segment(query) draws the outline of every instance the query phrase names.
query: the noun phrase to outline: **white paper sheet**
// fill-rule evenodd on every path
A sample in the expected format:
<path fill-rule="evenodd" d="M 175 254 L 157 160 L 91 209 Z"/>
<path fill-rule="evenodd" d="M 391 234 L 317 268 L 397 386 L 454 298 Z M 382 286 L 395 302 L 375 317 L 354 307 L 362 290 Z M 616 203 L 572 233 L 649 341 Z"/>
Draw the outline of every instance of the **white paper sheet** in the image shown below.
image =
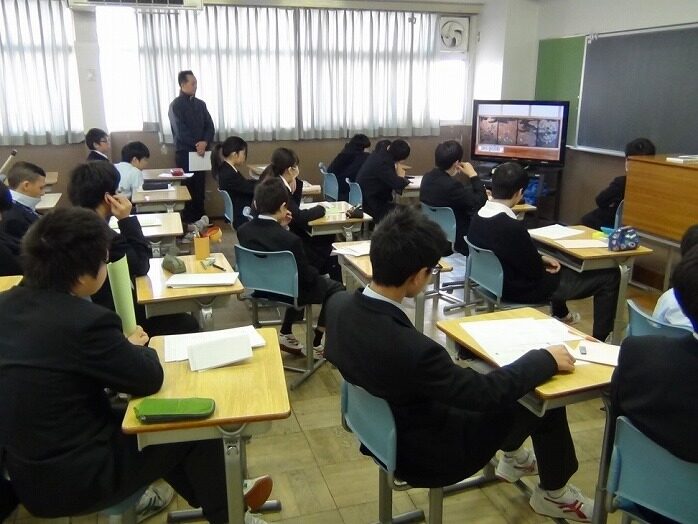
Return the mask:
<path fill-rule="evenodd" d="M 188 169 L 189 172 L 202 171 L 211 171 L 211 151 L 206 151 L 203 157 L 199 156 L 197 152 L 190 152 L 188 160 L 189 160 Z"/>
<path fill-rule="evenodd" d="M 222 286 L 233 286 L 237 280 L 238 276 L 238 272 L 221 272 L 219 273 L 183 273 L 172 275 L 166 282 L 166 286 L 172 288 L 195 287 Z"/>
<path fill-rule="evenodd" d="M 569 249 L 598 248 L 606 248 L 608 245 L 607 241 L 596 239 L 586 239 L 582 240 L 557 240 L 556 243 L 562 247 Z"/>
<path fill-rule="evenodd" d="M 175 177 L 172 173 L 168 172 L 165 172 L 158 174 L 158 177 L 165 178 L 180 178 L 185 179 L 190 178 L 194 175 L 191 172 L 185 173 L 183 175 Z"/>
<path fill-rule="evenodd" d="M 528 229 L 529 235 L 556 240 L 582 234 L 583 232 L 578 230 L 557 224 L 533 229 Z"/>
<path fill-rule="evenodd" d="M 252 357 L 252 350 L 248 336 L 244 333 L 229 335 L 222 339 L 215 341 L 203 341 L 188 345 L 188 359 L 191 371 L 200 371 L 224 366 L 238 362 Z"/>
<path fill-rule="evenodd" d="M 583 341 L 575 349 L 569 348 L 570 352 L 577 360 L 590 362 L 612 366 L 617 366 L 620 346 L 602 343 L 600 342 Z M 582 354 L 581 348 L 585 348 L 586 354 Z"/>
<path fill-rule="evenodd" d="M 151 227 L 158 227 L 162 226 L 162 218 L 158 216 L 154 216 L 146 214 L 142 214 L 138 215 L 130 215 L 132 216 L 136 216 L 142 228 Z M 109 221 L 109 227 L 113 229 L 118 230 L 118 220 L 112 216 Z"/>
<path fill-rule="evenodd" d="M 265 341 L 252 325 L 235 328 L 190 334 L 170 335 L 164 337 L 164 350 L 166 362 L 183 361 L 188 359 L 188 349 L 190 345 L 206 342 L 217 342 L 239 334 L 246 334 L 250 342 L 252 348 L 264 347 Z"/>

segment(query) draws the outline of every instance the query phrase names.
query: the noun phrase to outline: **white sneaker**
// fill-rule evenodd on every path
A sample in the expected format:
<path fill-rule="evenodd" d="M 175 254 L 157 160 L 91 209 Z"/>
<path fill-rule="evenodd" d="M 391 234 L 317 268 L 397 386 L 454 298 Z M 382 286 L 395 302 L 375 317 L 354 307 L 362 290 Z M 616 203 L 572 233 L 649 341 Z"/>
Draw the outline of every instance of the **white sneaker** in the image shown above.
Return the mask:
<path fill-rule="evenodd" d="M 313 346 L 313 356 L 315 360 L 319 360 L 323 358 L 324 358 L 324 345 L 321 344 L 317 346 Z M 307 356 L 307 353 L 304 346 L 301 350 L 303 356 Z"/>
<path fill-rule="evenodd" d="M 265 475 L 251 479 L 244 479 L 243 484 L 243 492 L 246 505 L 253 511 L 259 509 L 268 499 L 271 493 L 273 486 L 273 481 L 270 475 Z"/>
<path fill-rule="evenodd" d="M 302 343 L 300 343 L 293 334 L 279 334 L 279 342 L 281 350 L 297 356 L 305 355 L 304 351 L 304 347 Z"/>
<path fill-rule="evenodd" d="M 524 476 L 532 476 L 538 474 L 537 461 L 534 452 L 527 448 L 527 457 L 523 462 L 519 462 L 515 458 L 504 455 L 499 459 L 495 472 L 496 476 L 501 479 L 514 484 Z"/>
<path fill-rule="evenodd" d="M 564 493 L 558 498 L 553 498 L 544 490 L 537 486 L 535 487 L 529 502 L 530 505 L 536 513 L 553 518 L 561 518 L 581 522 L 590 522 L 593 514 L 594 501 L 584 496 L 579 489 L 572 485 L 568 484 Z"/>
<path fill-rule="evenodd" d="M 185 244 L 189 244 L 192 243 L 194 238 L 198 236 L 196 231 L 191 231 L 193 232 L 189 232 L 181 239 L 181 243 Z"/>
<path fill-rule="evenodd" d="M 581 314 L 577 312 L 572 312 L 570 311 L 564 318 L 554 317 L 558 319 L 558 320 L 568 325 L 574 325 L 580 322 L 581 318 Z"/>
<path fill-rule="evenodd" d="M 202 232 L 203 231 L 210 225 L 210 221 L 208 216 L 204 215 L 202 215 L 202 217 L 198 220 L 193 223 L 194 226 L 198 232 Z"/>
<path fill-rule="evenodd" d="M 260 518 L 259 514 L 255 514 L 251 513 L 249 511 L 245 513 L 244 522 L 244 524 L 266 524 L 268 523 Z"/>
<path fill-rule="evenodd" d="M 174 498 L 174 491 L 172 487 L 167 484 L 163 484 L 157 486 L 153 485 L 149 486 L 141 497 L 136 507 L 137 521 L 139 523 L 160 512 L 166 508 Z"/>

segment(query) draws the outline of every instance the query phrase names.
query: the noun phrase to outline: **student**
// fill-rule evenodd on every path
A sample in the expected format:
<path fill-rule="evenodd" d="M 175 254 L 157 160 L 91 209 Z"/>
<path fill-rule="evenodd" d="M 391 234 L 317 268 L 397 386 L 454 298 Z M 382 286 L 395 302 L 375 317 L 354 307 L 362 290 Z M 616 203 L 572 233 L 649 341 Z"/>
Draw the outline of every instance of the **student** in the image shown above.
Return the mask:
<path fill-rule="evenodd" d="M 85 143 L 89 150 L 89 153 L 86 159 L 88 161 L 109 161 L 109 155 L 111 148 L 109 135 L 101 129 L 97 128 L 92 128 L 85 134 Z"/>
<path fill-rule="evenodd" d="M 247 218 L 243 215 L 244 208 L 251 205 L 257 181 L 243 176 L 238 169 L 246 163 L 248 145 L 242 138 L 235 136 L 230 136 L 223 142 L 216 145 L 212 151 L 211 160 L 213 177 L 218 180 L 219 189 L 226 191 L 229 195 L 233 204 L 233 226 L 236 230 L 242 225 L 247 222 Z"/>
<path fill-rule="evenodd" d="M 0 387 L 1 405 L 0 446 L 11 482 L 22 504 L 35 516 L 46 518 L 61 517 L 95 512 L 120 502 L 157 479 L 164 478 L 193 507 L 201 506 L 208 522 L 227 522 L 227 498 L 223 451 L 219 441 L 209 440 L 151 446 L 139 451 L 136 437 L 121 432 L 122 413 L 113 412 L 104 389 L 109 388 L 142 397 L 159 391 L 163 381 L 163 371 L 155 351 L 145 346 L 149 337 L 140 327 L 128 340 L 122 333 L 120 319 L 112 312 L 87 300 L 104 284 L 111 237 L 106 224 L 93 211 L 77 208 L 54 210 L 31 228 L 23 243 L 25 274 L 23 283 L 0 295 L 0 328 L 4 334 L 0 342 Z"/>
<path fill-rule="evenodd" d="M 22 271 L 19 259 L 20 249 L 19 239 L 4 232 L 2 226 L 3 215 L 8 211 L 12 209 L 13 203 L 12 197 L 9 189 L 4 183 L 0 182 L 0 276 L 22 275 Z"/>
<path fill-rule="evenodd" d="M 540 485 L 535 487 L 529 503 L 539 514 L 587 522 L 593 512 L 593 502 L 567 483 L 578 466 L 564 408 L 548 410 L 541 419 L 519 404 L 518 399 L 559 372 L 574 371 L 574 358 L 560 345 L 530 351 L 513 363 L 485 375 L 455 364 L 445 348 L 415 329 L 403 310 L 402 303 L 405 297 L 414 297 L 427 285 L 440 256 L 444 235 L 439 227 L 413 208 L 401 207 L 388 214 L 373 233 L 370 256 L 374 279 L 362 292 L 336 294 L 328 300 L 326 358 L 335 365 L 346 380 L 387 401 L 394 416 L 397 432 L 397 476 L 404 481 L 426 487 L 447 486 L 473 474 L 487 464 L 499 449 L 505 450 L 495 472 L 501 478 L 513 483 L 525 475 L 540 474 Z M 533 440 L 535 454 L 521 446 L 529 434 Z"/>
<path fill-rule="evenodd" d="M 467 255 L 468 249 L 463 237 L 467 235 L 471 217 L 487 202 L 487 196 L 485 188 L 477 173 L 470 163 L 462 162 L 463 149 L 460 143 L 452 140 L 438 145 L 435 151 L 435 160 L 436 168 L 424 175 L 420 189 L 420 201 L 430 206 L 441 207 L 449 207 L 453 210 L 456 221 L 456 230 L 455 251 Z M 467 176 L 467 181 L 464 185 L 453 177 L 458 173 L 462 173 Z"/>
<path fill-rule="evenodd" d="M 268 177 L 256 187 L 254 198 L 258 216 L 242 226 L 238 232 L 239 243 L 245 248 L 262 251 L 289 251 L 293 253 L 298 270 L 299 304 L 323 304 L 333 294 L 343 289 L 341 284 L 331 279 L 323 278 L 315 267 L 308 262 L 301 238 L 286 229 L 291 219 L 290 212 L 288 207 L 289 197 L 288 191 L 283 182 L 276 177 Z M 303 311 L 288 307 L 286 311 L 280 331 L 279 343 L 283 350 L 296 355 L 305 354 L 305 348 L 292 334 L 292 323 L 303 318 Z M 324 305 L 319 315 L 313 343 L 315 354 L 321 354 L 323 350 L 322 339 L 325 329 L 325 310 Z"/>
<path fill-rule="evenodd" d="M 385 149 L 376 149 L 366 160 L 361 167 L 357 176 L 357 180 L 362 190 L 364 210 L 372 217 L 375 224 L 379 223 L 386 214 L 396 206 L 393 202 L 393 191 L 400 193 L 409 184 L 409 180 L 405 178 L 405 171 L 401 163 L 409 157 L 410 147 L 406 141 L 399 139 L 394 141 Z"/>
<path fill-rule="evenodd" d="M 691 329 L 692 325 L 691 321 L 684 313 L 679 305 L 673 287 L 663 293 L 659 299 L 652 315 L 654 319 L 673 325 Z M 684 234 L 681 241 L 680 247 L 681 257 L 685 256 L 693 247 L 698 246 L 698 224 L 695 224 L 687 229 Z"/>
<path fill-rule="evenodd" d="M 328 172 L 336 175 L 339 189 L 338 194 L 339 196 L 338 201 L 347 201 L 349 193 L 349 187 L 346 181 L 347 177 L 352 182 L 356 182 L 356 177 L 359 170 L 369 155 L 368 150 L 371 144 L 369 138 L 363 134 L 355 134 L 331 163 L 328 168 Z"/>
<path fill-rule="evenodd" d="M 578 313 L 572 313 L 567 309 L 566 301 L 594 296 L 594 308 L 593 336 L 603 342 L 612 331 L 618 294 L 619 274 L 618 269 L 611 269 L 577 272 L 561 266 L 554 258 L 539 254 L 523 222 L 517 220 L 511 208 L 520 201 L 528 182 L 528 177 L 520 165 L 514 162 L 500 164 L 492 173 L 492 200 L 487 201 L 472 219 L 467 237 L 473 245 L 493 251 L 503 266 L 503 299 L 511 301 L 525 303 L 551 302 L 553 316 L 567 323 L 576 323 L 580 318 Z"/>
<path fill-rule="evenodd" d="M 138 141 L 128 143 L 122 148 L 121 155 L 122 161 L 114 165 L 120 174 L 118 189 L 118 193 L 125 195 L 130 201 L 133 191 L 143 186 L 143 170 L 147 168 L 149 160 L 150 154 L 148 147 L 143 143 Z"/>
<path fill-rule="evenodd" d="M 626 183 L 626 176 L 624 175 L 615 178 L 608 187 L 599 193 L 595 198 L 598 208 L 588 213 L 581 218 L 581 223 L 586 226 L 595 229 L 599 229 L 603 227 L 613 228 L 615 221 L 615 217 L 618 206 L 624 198 L 625 187 Z M 638 155 L 655 155 L 655 147 L 651 141 L 645 138 L 637 138 L 626 145 L 625 152 L 627 171 L 627 161 L 628 157 Z"/>
<path fill-rule="evenodd" d="M 3 219 L 0 225 L 0 231 L 13 237 L 19 242 L 31 225 L 40 218 L 35 209 L 44 194 L 46 175 L 42 168 L 32 163 L 20 161 L 14 164 L 7 174 L 7 181 L 13 201 L 12 208 L 3 213 Z"/>

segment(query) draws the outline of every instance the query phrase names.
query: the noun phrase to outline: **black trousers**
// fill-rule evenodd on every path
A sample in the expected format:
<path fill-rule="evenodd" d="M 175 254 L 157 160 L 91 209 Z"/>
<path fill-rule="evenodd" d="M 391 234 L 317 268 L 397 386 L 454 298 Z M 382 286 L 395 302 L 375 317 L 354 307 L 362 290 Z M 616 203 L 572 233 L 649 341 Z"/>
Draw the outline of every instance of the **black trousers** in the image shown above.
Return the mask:
<path fill-rule="evenodd" d="M 304 305 L 307 304 L 322 304 L 317 323 L 318 327 L 325 328 L 325 304 L 328 298 L 334 294 L 345 289 L 342 284 L 332 279 L 320 278 L 312 289 L 301 293 L 299 297 L 299 303 Z M 290 306 L 286 310 L 280 332 L 286 334 L 291 333 L 292 324 L 303 319 L 304 313 L 304 309 L 296 309 Z"/>
<path fill-rule="evenodd" d="M 206 171 L 195 171 L 193 176 L 183 181 L 183 185 L 188 188 L 191 196 L 191 200 L 185 203 L 182 218 L 185 223 L 193 223 L 206 213 L 204 204 L 205 200 Z M 189 163 L 188 157 L 189 151 L 178 151 L 175 155 L 175 160 L 176 166 L 182 168 L 187 172 Z"/>

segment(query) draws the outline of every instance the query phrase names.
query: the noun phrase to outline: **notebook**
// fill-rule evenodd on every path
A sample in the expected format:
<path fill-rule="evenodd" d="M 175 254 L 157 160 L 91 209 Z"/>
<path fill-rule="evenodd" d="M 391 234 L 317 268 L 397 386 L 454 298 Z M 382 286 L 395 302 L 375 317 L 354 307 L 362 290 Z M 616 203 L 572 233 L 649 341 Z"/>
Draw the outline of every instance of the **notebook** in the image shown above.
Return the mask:
<path fill-rule="evenodd" d="M 187 352 L 190 368 L 193 371 L 200 371 L 224 366 L 245 360 L 252 357 L 252 349 L 248 336 L 244 333 L 238 333 L 236 334 L 230 334 L 217 340 L 205 340 L 189 344 Z"/>
<path fill-rule="evenodd" d="M 172 275 L 166 282 L 166 286 L 170 288 L 203 287 L 218 286 L 231 286 L 236 283 L 238 276 L 238 272 L 221 272 L 217 273 L 183 273 Z"/>
<path fill-rule="evenodd" d="M 183 361 L 188 359 L 188 353 L 190 345 L 196 345 L 211 342 L 217 343 L 233 336 L 243 335 L 247 337 L 251 348 L 257 348 L 265 345 L 265 340 L 252 325 L 240 327 L 221 330 L 203 332 L 190 334 L 170 335 L 164 337 L 164 353 L 166 362 Z"/>

